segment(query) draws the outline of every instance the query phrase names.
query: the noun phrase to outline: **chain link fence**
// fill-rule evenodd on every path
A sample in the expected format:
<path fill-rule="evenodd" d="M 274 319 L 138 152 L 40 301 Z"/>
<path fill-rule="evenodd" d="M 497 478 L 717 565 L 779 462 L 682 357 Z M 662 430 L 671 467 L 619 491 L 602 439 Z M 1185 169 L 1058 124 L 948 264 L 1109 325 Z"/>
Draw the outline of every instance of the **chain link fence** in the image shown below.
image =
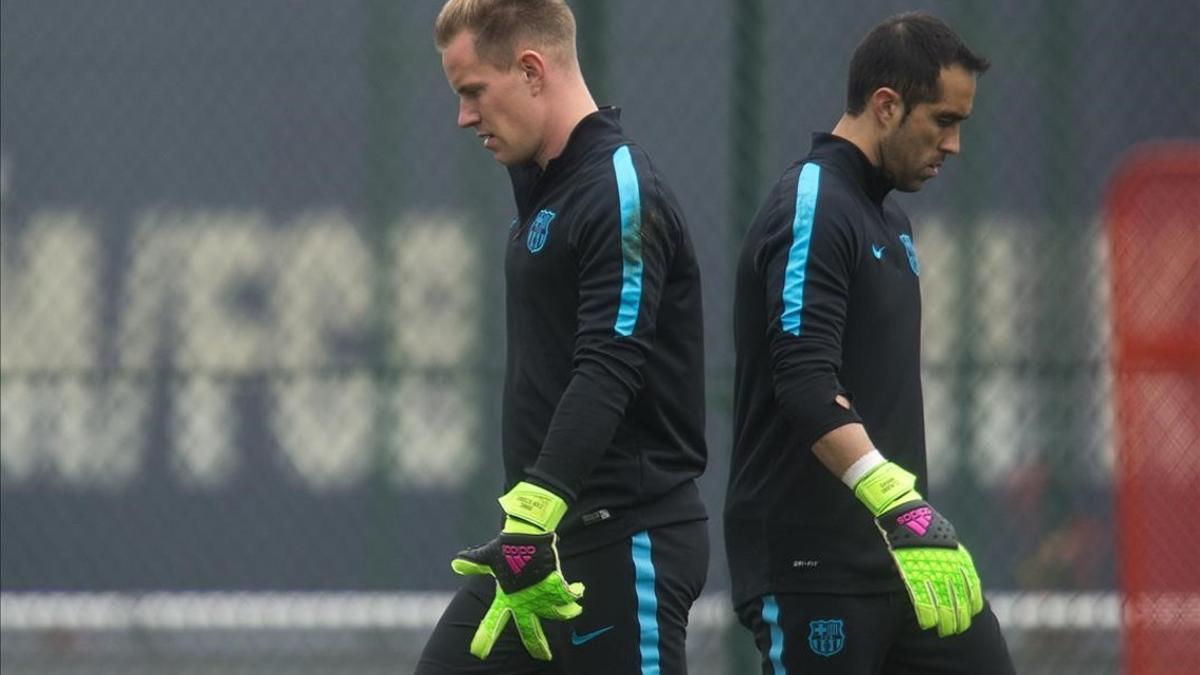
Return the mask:
<path fill-rule="evenodd" d="M 501 244 L 513 210 L 506 175 L 454 122 L 455 106 L 430 35 L 439 2 L 108 2 L 1 0 L 0 5 L 0 585 L 0 660 L 6 673 L 406 672 L 456 581 L 445 562 L 457 547 L 492 535 L 499 487 L 499 394 L 503 368 Z M 1139 218 L 1130 245 L 1168 219 L 1181 234 L 1149 259 L 1119 268 L 1104 206 L 1120 164 L 1136 144 L 1156 138 L 1178 148 L 1200 133 L 1200 6 L 1190 0 L 1066 2 L 926 2 L 995 65 L 982 79 L 960 156 L 922 193 L 898 196 L 914 220 L 924 290 L 924 375 L 932 492 L 971 547 L 1021 673 L 1196 672 L 1200 658 L 1187 650 L 1165 665 L 1140 658 L 1122 604 L 1137 546 L 1121 466 L 1155 447 L 1122 445 L 1128 414 L 1113 336 L 1118 280 L 1174 269 L 1172 294 L 1134 301 L 1143 323 L 1157 321 L 1156 307 L 1182 308 L 1179 334 L 1192 335 L 1200 292 L 1197 184 L 1139 197 L 1165 214 Z M 772 180 L 807 151 L 810 132 L 831 129 L 841 111 L 849 54 L 871 25 L 910 6 L 879 0 L 840 6 L 764 1 L 578 2 L 581 60 L 598 102 L 623 105 L 623 122 L 669 177 L 689 220 L 704 274 L 711 466 L 701 485 L 712 515 L 713 555 L 707 594 L 694 614 L 689 653 L 693 673 L 757 673 L 750 635 L 732 621 L 719 520 L 731 439 L 733 262 L 742 234 Z M 1139 424 L 1165 433 L 1167 475 L 1200 476 L 1195 351 L 1176 353 L 1173 395 Z M 1167 593 L 1170 610 L 1150 611 L 1147 625 L 1165 625 L 1175 644 L 1200 644 L 1199 565 L 1181 566 L 1167 588 L 1141 583 L 1138 591 Z M 1167 559 L 1196 549 L 1196 518 L 1170 499 L 1148 519 L 1187 551 L 1153 550 Z"/>

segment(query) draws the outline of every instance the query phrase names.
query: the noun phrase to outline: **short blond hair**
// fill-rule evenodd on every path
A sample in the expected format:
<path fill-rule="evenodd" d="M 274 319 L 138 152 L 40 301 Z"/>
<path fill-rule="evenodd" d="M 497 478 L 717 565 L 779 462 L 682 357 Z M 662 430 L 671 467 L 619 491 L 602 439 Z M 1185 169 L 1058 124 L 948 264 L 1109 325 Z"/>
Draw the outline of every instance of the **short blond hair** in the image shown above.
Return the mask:
<path fill-rule="evenodd" d="M 475 35 L 475 49 L 481 58 L 498 67 L 506 69 L 513 65 L 517 49 L 523 42 L 572 63 L 576 62 L 576 28 L 573 13 L 563 0 L 448 0 L 435 19 L 435 45 L 442 51 L 463 31 L 468 31 Z"/>

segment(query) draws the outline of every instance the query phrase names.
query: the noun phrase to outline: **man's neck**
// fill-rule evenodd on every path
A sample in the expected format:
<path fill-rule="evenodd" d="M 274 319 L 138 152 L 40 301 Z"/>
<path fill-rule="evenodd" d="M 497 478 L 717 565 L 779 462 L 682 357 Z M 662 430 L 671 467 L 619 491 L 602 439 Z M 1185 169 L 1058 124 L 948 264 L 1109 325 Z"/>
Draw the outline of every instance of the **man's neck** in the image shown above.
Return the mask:
<path fill-rule="evenodd" d="M 860 149 L 873 166 L 879 167 L 881 160 L 879 154 L 877 138 L 873 130 L 869 126 L 869 121 L 866 115 L 855 117 L 844 114 L 831 133 L 850 142 Z"/>
<path fill-rule="evenodd" d="M 540 168 L 545 169 L 549 161 L 562 154 L 572 133 L 581 120 L 598 110 L 598 108 L 584 82 L 581 80 L 572 84 L 559 95 L 558 99 L 550 103 L 550 117 L 547 122 L 546 140 L 535 159 Z"/>

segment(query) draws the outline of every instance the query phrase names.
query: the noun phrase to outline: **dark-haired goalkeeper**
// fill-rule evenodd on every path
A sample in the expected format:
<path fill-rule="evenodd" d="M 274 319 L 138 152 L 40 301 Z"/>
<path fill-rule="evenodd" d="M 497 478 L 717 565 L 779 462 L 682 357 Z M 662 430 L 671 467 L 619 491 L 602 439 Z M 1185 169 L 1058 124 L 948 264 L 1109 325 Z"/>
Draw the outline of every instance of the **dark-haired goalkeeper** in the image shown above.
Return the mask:
<path fill-rule="evenodd" d="M 988 68 L 987 61 L 971 52 L 947 25 L 927 14 L 907 14 L 878 25 L 859 45 L 851 61 L 846 112 L 830 134 L 815 134 L 810 155 L 787 170 L 769 194 L 747 234 L 738 265 L 735 314 L 735 442 L 725 513 L 726 543 L 738 619 L 754 633 L 765 674 L 1009 674 L 1014 670 L 995 617 L 986 605 L 973 561 L 950 522 L 928 501 L 920 371 L 920 267 L 911 223 L 888 193 L 916 191 L 941 171 L 944 160 L 960 151 L 959 127 L 972 111 L 977 76 Z"/>

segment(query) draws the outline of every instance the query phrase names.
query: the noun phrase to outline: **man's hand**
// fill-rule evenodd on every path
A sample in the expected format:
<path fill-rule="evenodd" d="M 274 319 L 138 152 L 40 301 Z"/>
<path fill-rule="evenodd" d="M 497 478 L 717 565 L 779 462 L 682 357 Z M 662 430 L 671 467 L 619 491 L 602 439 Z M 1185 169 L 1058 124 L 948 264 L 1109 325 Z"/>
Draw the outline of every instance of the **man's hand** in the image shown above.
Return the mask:
<path fill-rule="evenodd" d="M 551 492 L 533 484 L 521 482 L 499 500 L 508 517 L 500 536 L 486 544 L 459 552 L 452 564 L 452 570 L 462 575 L 489 574 L 495 577 L 497 584 L 495 599 L 478 628 L 470 645 L 470 653 L 481 659 L 486 659 L 509 620 L 513 620 L 523 644 L 534 659 L 551 660 L 549 645 L 541 625 L 541 619 L 564 620 L 580 615 L 582 608 L 577 602 L 583 595 L 584 587 L 582 583 L 567 583 L 561 574 L 554 530 L 567 509 L 566 503 Z"/>
<path fill-rule="evenodd" d="M 854 488 L 855 495 L 870 509 L 895 561 L 913 604 L 920 627 L 925 630 L 936 626 L 940 637 L 962 633 L 970 627 L 971 617 L 982 611 L 983 601 L 980 581 L 969 552 L 958 542 L 954 527 L 915 492 L 915 477 L 894 463 L 886 462 L 867 473 Z"/>

